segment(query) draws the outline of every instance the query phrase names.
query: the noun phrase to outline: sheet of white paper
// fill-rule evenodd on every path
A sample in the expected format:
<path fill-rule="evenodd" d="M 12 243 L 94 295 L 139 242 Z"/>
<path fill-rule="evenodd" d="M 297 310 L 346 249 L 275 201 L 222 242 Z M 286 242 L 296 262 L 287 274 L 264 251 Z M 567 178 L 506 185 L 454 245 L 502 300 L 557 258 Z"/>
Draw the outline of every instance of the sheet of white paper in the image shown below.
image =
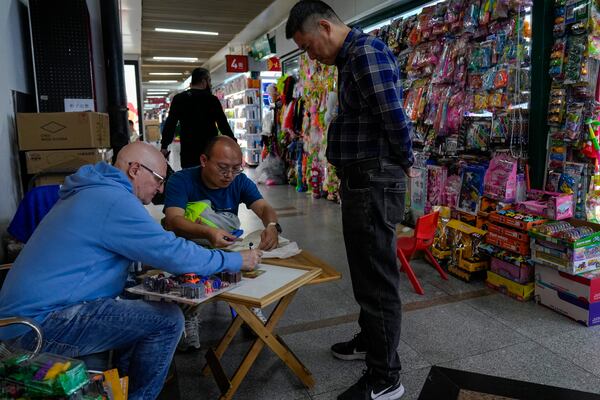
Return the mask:
<path fill-rule="evenodd" d="M 231 245 L 225 248 L 225 250 L 235 251 L 248 250 L 250 247 L 250 243 L 252 243 L 252 248 L 256 249 L 259 245 L 261 240 L 261 234 L 263 230 L 261 229 L 250 233 L 246 235 L 240 240 L 235 242 Z M 289 240 L 279 235 L 279 247 L 283 246 L 291 242 Z"/>
<path fill-rule="evenodd" d="M 263 259 L 274 258 L 278 258 L 283 259 L 292 257 L 300 253 L 301 251 L 298 246 L 297 242 L 290 242 L 290 243 L 272 250 L 264 251 L 262 257 Z"/>
<path fill-rule="evenodd" d="M 94 99 L 74 99 L 64 98 L 64 108 L 65 112 L 76 112 L 95 111 Z"/>
<path fill-rule="evenodd" d="M 307 272 L 306 270 L 272 265 L 260 264 L 255 268 L 266 271 L 257 277 L 252 279 L 247 278 L 243 278 L 239 285 L 228 291 L 228 293 L 240 295 L 257 299 L 260 299 L 279 289 L 289 283 L 293 281 Z"/>

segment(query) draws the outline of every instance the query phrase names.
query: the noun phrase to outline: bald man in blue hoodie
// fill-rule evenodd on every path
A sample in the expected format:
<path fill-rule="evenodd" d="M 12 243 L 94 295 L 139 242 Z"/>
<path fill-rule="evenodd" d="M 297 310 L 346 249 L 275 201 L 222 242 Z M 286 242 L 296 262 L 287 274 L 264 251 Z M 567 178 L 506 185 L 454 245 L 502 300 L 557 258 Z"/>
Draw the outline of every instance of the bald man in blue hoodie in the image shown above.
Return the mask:
<path fill-rule="evenodd" d="M 105 163 L 84 166 L 67 178 L 59 193 L 60 198 L 36 229 L 12 267 L 0 292 L 0 317 L 19 316 L 32 318 L 41 325 L 44 335 L 43 351 L 75 357 L 116 349 L 129 349 L 129 355 L 120 367 L 130 378 L 130 399 L 155 399 L 160 392 L 177 344 L 183 332 L 183 314 L 176 304 L 117 299 L 124 288 L 129 265 L 133 261 L 140 261 L 175 274 L 191 272 L 206 276 L 222 271 L 252 270 L 260 260 L 261 252 L 257 250 L 232 253 L 206 249 L 164 230 L 149 214 L 143 205 L 148 204 L 157 192 L 163 192 L 166 162 L 159 150 L 145 143 L 137 142 L 126 146 L 120 151 L 114 167 Z M 20 328 L 0 329 L 0 339 L 22 348 L 33 348 L 36 340 L 34 334 Z"/>

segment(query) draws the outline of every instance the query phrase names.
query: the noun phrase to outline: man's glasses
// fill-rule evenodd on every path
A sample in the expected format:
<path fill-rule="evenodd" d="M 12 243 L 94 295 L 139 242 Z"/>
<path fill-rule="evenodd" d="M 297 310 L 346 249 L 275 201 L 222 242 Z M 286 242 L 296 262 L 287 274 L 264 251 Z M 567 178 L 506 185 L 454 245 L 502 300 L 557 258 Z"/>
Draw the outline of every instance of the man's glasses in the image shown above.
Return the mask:
<path fill-rule="evenodd" d="M 233 167 L 229 167 L 223 166 L 217 163 L 215 163 L 216 167 L 218 171 L 221 176 L 225 177 L 231 173 L 232 177 L 236 177 L 237 176 L 243 172 L 243 167 L 239 166 Z"/>
<path fill-rule="evenodd" d="M 166 178 L 162 176 L 153 170 L 143 164 L 138 162 L 139 165 L 146 170 L 152 174 L 153 174 L 158 184 L 161 185 L 165 182 Z M 131 162 L 128 164 L 130 165 L 133 163 Z"/>

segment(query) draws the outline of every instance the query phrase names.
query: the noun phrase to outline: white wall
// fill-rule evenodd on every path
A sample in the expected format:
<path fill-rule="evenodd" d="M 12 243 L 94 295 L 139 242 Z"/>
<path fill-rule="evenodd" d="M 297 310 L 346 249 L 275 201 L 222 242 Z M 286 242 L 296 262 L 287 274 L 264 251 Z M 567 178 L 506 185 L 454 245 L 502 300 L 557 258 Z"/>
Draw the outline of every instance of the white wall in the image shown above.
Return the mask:
<path fill-rule="evenodd" d="M 29 64 L 29 43 L 25 43 L 24 29 L 28 25 L 21 20 L 26 16 L 26 5 L 24 1 L 16 0 L 2 0 L 0 4 L 0 120 L 0 186 L 3 192 L 0 202 L 0 229 L 3 231 L 10 221 L 16 209 L 21 197 L 18 153 L 12 96 L 12 91 L 15 90 L 26 93 L 33 93 L 33 82 L 29 72 L 31 68 Z"/>

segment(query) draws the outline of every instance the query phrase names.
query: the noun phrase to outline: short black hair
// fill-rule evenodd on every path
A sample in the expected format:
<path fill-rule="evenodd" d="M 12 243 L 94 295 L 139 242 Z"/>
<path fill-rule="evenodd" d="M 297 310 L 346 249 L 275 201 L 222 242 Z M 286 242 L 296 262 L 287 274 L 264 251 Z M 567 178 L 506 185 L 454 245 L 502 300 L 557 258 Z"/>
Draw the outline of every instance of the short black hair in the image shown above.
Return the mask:
<path fill-rule="evenodd" d="M 291 8 L 286 25 L 286 38 L 290 39 L 298 32 L 304 32 L 305 23 L 312 17 L 317 17 L 329 20 L 333 22 L 339 23 L 343 22 L 341 20 L 330 6 L 320 0 L 301 0 Z"/>
<path fill-rule="evenodd" d="M 206 80 L 210 78 L 210 74 L 209 70 L 204 68 L 198 67 L 199 68 L 195 68 L 192 72 L 191 79 L 191 83 L 192 85 L 197 84 L 201 82 L 206 79 Z"/>

